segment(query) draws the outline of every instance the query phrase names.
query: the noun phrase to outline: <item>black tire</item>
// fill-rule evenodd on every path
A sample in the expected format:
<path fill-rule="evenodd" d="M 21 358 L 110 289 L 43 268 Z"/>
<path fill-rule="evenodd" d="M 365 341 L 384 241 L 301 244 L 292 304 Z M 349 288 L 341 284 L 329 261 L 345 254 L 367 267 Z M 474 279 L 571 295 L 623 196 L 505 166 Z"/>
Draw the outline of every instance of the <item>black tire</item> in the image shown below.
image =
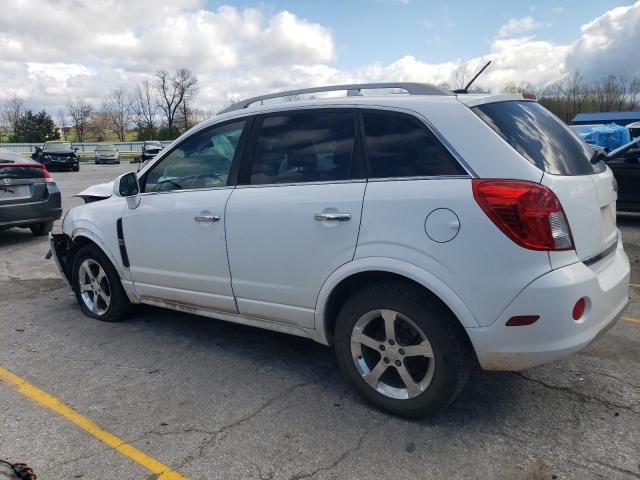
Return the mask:
<path fill-rule="evenodd" d="M 467 337 L 458 321 L 446 307 L 419 287 L 403 281 L 383 281 L 368 285 L 355 293 L 344 304 L 338 316 L 334 337 L 335 351 L 340 369 L 358 393 L 377 408 L 402 417 L 419 418 L 433 415 L 451 403 L 458 395 L 466 384 L 473 366 L 473 352 Z M 420 357 L 419 361 L 425 362 L 427 372 L 422 381 L 429 376 L 431 383 L 426 383 L 423 391 L 415 396 L 403 399 L 393 398 L 383 394 L 367 383 L 359 371 L 351 349 L 351 334 L 358 321 L 377 309 L 391 310 L 413 322 L 423 333 L 431 347 L 433 363 L 429 357 Z M 391 355 L 391 350 L 395 348 L 394 355 L 399 355 L 402 343 L 398 340 L 394 348 L 387 345 L 386 351 L 374 351 L 363 345 L 360 359 L 369 355 L 373 365 Z M 394 374 L 400 379 L 400 368 L 407 369 L 408 357 L 401 357 L 395 368 L 393 360 L 386 368 L 393 368 L 389 382 L 394 382 Z M 386 344 L 384 330 L 381 337 L 373 340 Z M 386 369 L 380 379 L 389 374 Z"/>
<path fill-rule="evenodd" d="M 72 170 L 75 172 L 78 172 L 80 168 L 79 165 L 78 166 L 74 166 Z"/>
<path fill-rule="evenodd" d="M 92 318 L 108 322 L 116 322 L 124 320 L 130 312 L 131 308 L 131 304 L 123 288 L 118 274 L 114 267 L 107 257 L 97 246 L 91 244 L 80 248 L 74 257 L 72 275 L 72 286 L 78 302 L 84 314 Z M 86 259 L 97 264 L 101 267 L 105 274 L 110 297 L 110 303 L 103 313 L 97 313 L 91 310 L 83 298 L 80 287 L 80 267 Z"/>
<path fill-rule="evenodd" d="M 52 231 L 53 226 L 53 222 L 44 222 L 32 225 L 29 227 L 31 231 L 34 236 L 41 236 L 46 235 Z"/>

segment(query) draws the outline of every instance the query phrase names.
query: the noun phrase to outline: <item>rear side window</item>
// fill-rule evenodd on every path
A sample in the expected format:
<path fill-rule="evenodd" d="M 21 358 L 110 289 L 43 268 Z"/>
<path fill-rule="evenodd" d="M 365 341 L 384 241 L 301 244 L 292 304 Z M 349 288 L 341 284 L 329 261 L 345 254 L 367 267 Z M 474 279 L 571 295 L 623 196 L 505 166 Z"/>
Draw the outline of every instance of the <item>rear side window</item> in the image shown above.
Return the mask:
<path fill-rule="evenodd" d="M 421 122 L 407 115 L 387 112 L 376 112 L 368 111 L 363 113 L 365 144 L 371 178 L 430 176 L 455 175 L 465 174 L 465 171 L 437 139 Z"/>
<path fill-rule="evenodd" d="M 593 165 L 590 161 L 595 152 L 574 132 L 555 116 L 537 102 L 523 101 L 508 101 L 485 104 L 473 108 L 474 112 L 525 158 L 545 172 L 558 175 L 586 175 L 603 172 L 606 168 L 602 161 Z"/>
<path fill-rule="evenodd" d="M 257 122 L 257 131 L 250 150 L 251 161 L 248 182 L 252 184 L 269 184 L 311 182 L 344 180 L 350 178 L 350 167 L 354 156 L 355 136 L 355 120 L 353 112 L 321 112 L 281 114 L 264 117 Z"/>

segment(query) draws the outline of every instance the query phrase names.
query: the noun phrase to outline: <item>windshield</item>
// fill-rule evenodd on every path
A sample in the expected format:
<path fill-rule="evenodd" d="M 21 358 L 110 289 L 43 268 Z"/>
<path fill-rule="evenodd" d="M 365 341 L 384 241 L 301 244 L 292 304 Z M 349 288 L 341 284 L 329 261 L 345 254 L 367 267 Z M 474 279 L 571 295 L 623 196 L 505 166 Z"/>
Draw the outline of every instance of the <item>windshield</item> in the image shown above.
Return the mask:
<path fill-rule="evenodd" d="M 144 146 L 147 148 L 161 148 L 161 146 L 160 142 L 145 142 Z"/>
<path fill-rule="evenodd" d="M 507 101 L 479 105 L 473 108 L 474 112 L 515 149 L 529 161 L 545 172 L 558 175 L 588 175 L 602 172 L 607 168 L 601 161 L 592 165 L 591 160 L 594 156 L 594 150 L 559 119 L 537 102 L 525 101 Z"/>
<path fill-rule="evenodd" d="M 60 152 L 67 151 L 71 150 L 71 143 L 69 142 L 45 142 L 44 146 L 44 150 L 46 151 L 53 152 L 57 151 Z"/>
<path fill-rule="evenodd" d="M 96 151 L 116 151 L 115 146 L 111 145 L 103 145 L 95 148 Z"/>

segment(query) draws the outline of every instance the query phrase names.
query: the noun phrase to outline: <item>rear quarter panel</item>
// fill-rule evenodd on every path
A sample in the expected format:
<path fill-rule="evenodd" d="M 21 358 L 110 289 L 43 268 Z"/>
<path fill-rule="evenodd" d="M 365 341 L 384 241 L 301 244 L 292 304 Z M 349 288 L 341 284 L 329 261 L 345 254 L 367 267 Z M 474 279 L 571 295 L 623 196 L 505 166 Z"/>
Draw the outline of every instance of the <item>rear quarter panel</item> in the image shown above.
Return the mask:
<path fill-rule="evenodd" d="M 507 238 L 488 218 L 476 203 L 472 195 L 471 179 L 439 179 L 380 181 L 369 182 L 366 189 L 360 234 L 354 260 L 370 257 L 383 257 L 400 260 L 413 265 L 439 280 L 462 301 L 481 327 L 493 323 L 516 295 L 528 284 L 551 269 L 547 252 L 524 249 Z M 457 216 L 461 225 L 457 235 L 447 243 L 437 243 L 426 234 L 425 221 L 430 212 L 440 208 L 451 209 Z M 448 304 L 449 299 L 441 298 Z"/>

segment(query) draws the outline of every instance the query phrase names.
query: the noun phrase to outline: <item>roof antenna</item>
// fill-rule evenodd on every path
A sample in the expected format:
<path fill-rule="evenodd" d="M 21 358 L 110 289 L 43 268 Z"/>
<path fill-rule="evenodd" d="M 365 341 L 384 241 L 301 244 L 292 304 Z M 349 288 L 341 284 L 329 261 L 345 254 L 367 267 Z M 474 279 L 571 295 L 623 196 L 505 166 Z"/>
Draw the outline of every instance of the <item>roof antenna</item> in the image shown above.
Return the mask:
<path fill-rule="evenodd" d="M 467 94 L 470 87 L 475 81 L 485 70 L 492 62 L 490 59 L 482 68 L 468 83 L 463 89 L 459 89 L 453 90 L 453 93 L 458 94 Z"/>

